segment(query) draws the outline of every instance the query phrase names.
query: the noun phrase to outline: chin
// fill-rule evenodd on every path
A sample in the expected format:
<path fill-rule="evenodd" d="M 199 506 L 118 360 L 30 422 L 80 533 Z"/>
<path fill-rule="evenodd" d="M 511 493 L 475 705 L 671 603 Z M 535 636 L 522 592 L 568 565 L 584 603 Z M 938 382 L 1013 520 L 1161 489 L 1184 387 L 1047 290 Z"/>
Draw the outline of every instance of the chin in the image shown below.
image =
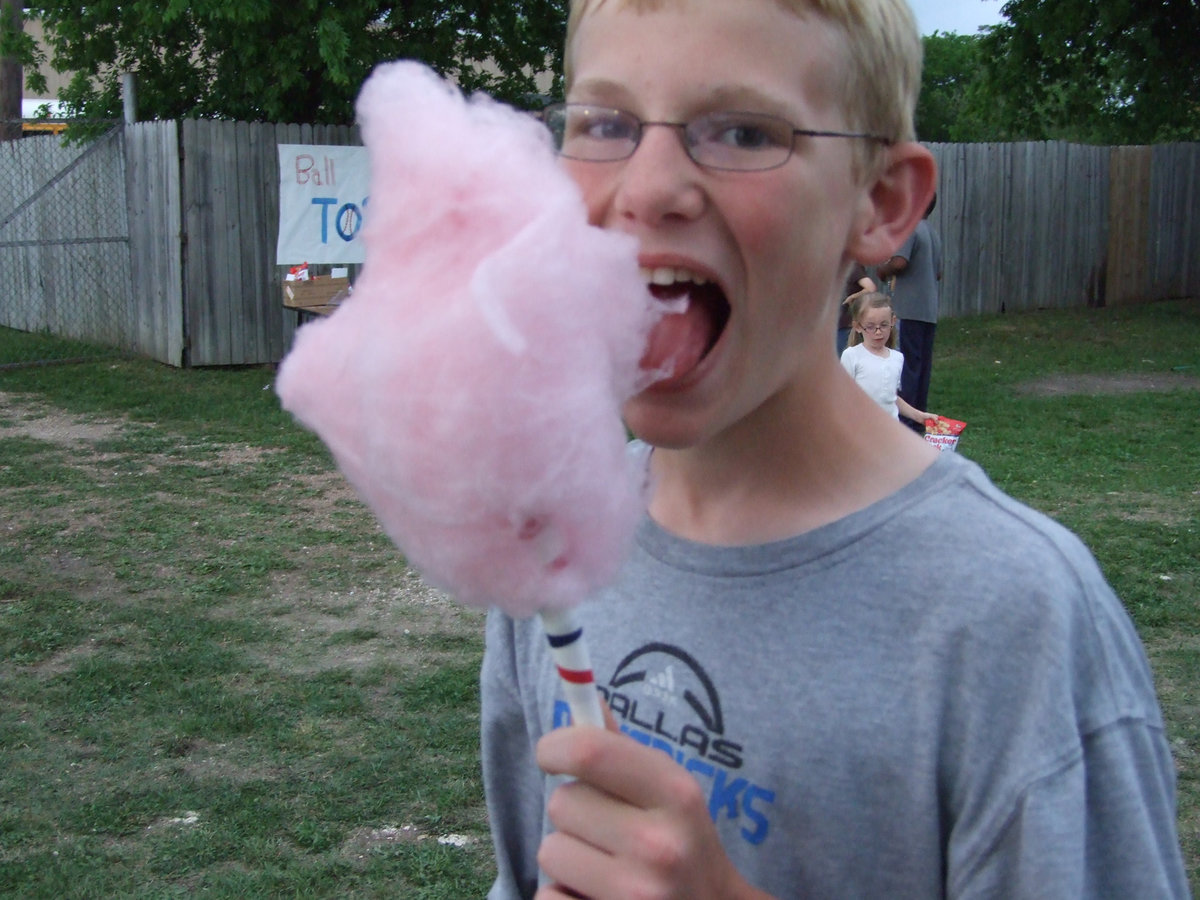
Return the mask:
<path fill-rule="evenodd" d="M 672 450 L 680 450 L 693 447 L 703 442 L 710 435 L 705 423 L 696 421 L 696 417 L 675 409 L 668 408 L 667 404 L 655 403 L 639 396 L 627 402 L 622 413 L 627 429 L 637 438 L 652 446 Z"/>

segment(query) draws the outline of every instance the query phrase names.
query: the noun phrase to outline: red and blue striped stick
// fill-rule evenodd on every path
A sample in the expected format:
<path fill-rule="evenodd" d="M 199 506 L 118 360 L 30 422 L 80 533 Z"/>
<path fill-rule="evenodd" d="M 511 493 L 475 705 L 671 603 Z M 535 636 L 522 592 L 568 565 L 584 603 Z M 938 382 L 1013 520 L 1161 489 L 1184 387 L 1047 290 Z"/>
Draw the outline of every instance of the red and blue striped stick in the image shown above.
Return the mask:
<path fill-rule="evenodd" d="M 576 622 L 573 612 L 569 610 L 547 611 L 539 613 L 551 650 L 552 656 L 563 684 L 564 692 L 574 724 L 589 725 L 602 728 L 606 726 L 582 628 Z"/>

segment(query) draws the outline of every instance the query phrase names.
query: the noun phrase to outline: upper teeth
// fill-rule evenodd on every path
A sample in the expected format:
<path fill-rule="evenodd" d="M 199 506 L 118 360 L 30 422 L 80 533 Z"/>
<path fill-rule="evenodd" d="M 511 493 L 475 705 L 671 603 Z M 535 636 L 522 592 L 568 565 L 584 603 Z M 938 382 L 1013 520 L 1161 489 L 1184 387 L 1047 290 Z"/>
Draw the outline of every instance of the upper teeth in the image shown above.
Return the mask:
<path fill-rule="evenodd" d="M 702 275 L 688 269 L 669 267 L 662 267 L 650 268 L 644 267 L 640 269 L 642 276 L 647 283 L 662 286 L 666 286 L 678 283 L 694 283 L 700 285 L 706 284 L 709 280 Z"/>

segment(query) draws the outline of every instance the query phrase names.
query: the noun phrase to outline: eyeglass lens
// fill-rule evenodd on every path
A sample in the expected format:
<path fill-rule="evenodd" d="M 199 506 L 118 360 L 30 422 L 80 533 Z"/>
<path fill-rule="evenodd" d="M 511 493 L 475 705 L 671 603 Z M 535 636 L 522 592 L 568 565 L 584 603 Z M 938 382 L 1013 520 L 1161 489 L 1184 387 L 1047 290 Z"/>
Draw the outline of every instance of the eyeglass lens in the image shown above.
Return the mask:
<path fill-rule="evenodd" d="M 562 156 L 587 161 L 616 161 L 630 157 L 639 144 L 645 128 L 657 125 L 681 130 L 685 151 L 698 164 L 712 168 L 738 170 L 761 170 L 780 166 L 790 157 L 794 138 L 791 123 L 765 114 L 734 112 L 712 113 L 698 117 L 687 123 L 644 122 L 624 111 L 586 105 L 554 105 L 546 110 L 545 118 Z"/>

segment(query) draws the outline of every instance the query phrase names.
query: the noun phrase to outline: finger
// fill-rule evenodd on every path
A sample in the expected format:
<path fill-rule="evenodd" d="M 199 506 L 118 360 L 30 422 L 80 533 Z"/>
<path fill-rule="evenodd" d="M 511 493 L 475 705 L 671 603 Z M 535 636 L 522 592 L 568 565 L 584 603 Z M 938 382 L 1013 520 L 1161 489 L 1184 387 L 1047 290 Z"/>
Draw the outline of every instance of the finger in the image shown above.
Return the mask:
<path fill-rule="evenodd" d="M 573 898 L 573 900 L 589 900 L 586 896 L 575 891 L 563 885 L 557 884 L 553 884 L 542 887 L 535 895 L 534 900 L 561 900 L 561 898 Z"/>
<path fill-rule="evenodd" d="M 593 846 L 561 832 L 553 832 L 544 838 L 538 852 L 537 858 L 539 867 L 553 883 L 552 888 L 559 893 L 550 897 L 597 897 L 600 889 L 611 882 L 613 857 Z"/>
<path fill-rule="evenodd" d="M 635 824 L 639 809 L 613 795 L 599 790 L 581 781 L 571 781 L 556 788 L 547 801 L 547 816 L 558 832 L 575 838 L 608 854 L 620 855 L 631 851 L 631 835 L 636 833 Z"/>
<path fill-rule="evenodd" d="M 663 752 L 645 746 L 622 734 L 608 731 L 570 727 L 555 730 L 540 738 L 536 750 L 538 765 L 549 774 L 565 775 L 578 779 L 637 807 L 678 806 L 683 803 L 703 802 L 695 779 Z"/>

